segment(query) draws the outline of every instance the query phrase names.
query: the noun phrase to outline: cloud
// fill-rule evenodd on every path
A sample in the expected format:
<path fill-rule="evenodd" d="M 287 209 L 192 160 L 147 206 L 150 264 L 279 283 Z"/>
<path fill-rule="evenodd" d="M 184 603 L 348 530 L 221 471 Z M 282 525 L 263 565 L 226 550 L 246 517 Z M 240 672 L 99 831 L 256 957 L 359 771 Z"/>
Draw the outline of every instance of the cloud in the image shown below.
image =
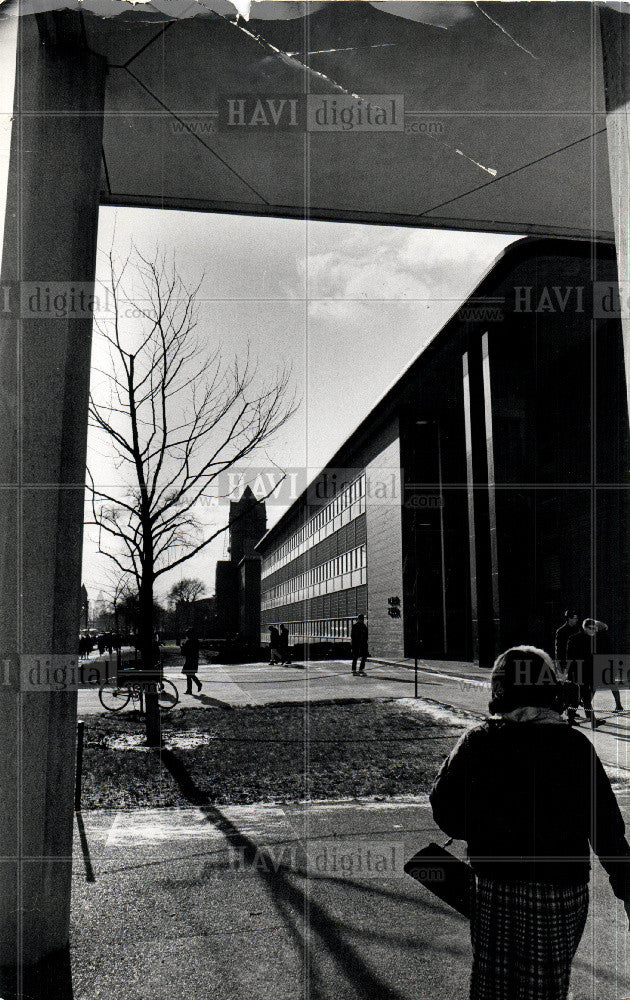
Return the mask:
<path fill-rule="evenodd" d="M 309 238 L 309 252 L 303 267 L 308 282 L 309 298 L 316 300 L 418 300 L 435 301 L 448 299 L 453 301 L 453 308 L 464 299 L 500 250 L 510 242 L 511 238 L 497 235 L 429 230 L 391 230 L 350 226 L 345 233 L 341 230 L 332 247 L 328 237 L 324 249 L 314 229 Z"/>

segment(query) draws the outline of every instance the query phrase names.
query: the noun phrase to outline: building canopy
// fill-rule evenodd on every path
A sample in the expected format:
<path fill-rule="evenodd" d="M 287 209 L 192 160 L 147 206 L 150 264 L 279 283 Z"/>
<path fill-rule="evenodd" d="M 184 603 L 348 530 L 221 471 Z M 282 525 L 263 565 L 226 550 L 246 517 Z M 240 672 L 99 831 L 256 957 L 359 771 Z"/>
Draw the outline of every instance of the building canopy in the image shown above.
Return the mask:
<path fill-rule="evenodd" d="M 222 0 L 172 2 L 131 7 L 120 0 L 89 0 L 76 5 L 85 42 L 109 61 L 101 195 L 104 203 L 398 224 L 613 239 L 600 38 L 596 7 L 589 3 L 347 2 L 254 4 L 248 21 Z"/>

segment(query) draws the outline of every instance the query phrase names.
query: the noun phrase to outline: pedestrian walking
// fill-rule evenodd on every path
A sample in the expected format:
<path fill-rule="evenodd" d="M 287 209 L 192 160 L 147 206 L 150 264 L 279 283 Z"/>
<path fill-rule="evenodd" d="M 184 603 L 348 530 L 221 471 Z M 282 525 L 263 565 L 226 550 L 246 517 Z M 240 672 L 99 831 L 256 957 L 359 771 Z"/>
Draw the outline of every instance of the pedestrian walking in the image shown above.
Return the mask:
<path fill-rule="evenodd" d="M 356 621 L 352 624 L 351 635 L 352 663 L 352 674 L 357 676 L 357 662 L 360 661 L 358 674 L 365 676 L 365 665 L 368 654 L 368 630 L 365 624 L 363 614 L 359 614 Z"/>
<path fill-rule="evenodd" d="M 569 640 L 581 632 L 580 617 L 577 612 L 568 609 L 564 614 L 565 621 L 555 633 L 554 649 L 556 668 L 563 685 L 564 699 L 564 708 L 566 708 L 569 724 L 573 725 L 577 716 L 577 712 L 580 702 L 580 696 L 579 687 L 574 678 L 569 678 L 567 652 Z"/>
<path fill-rule="evenodd" d="M 568 610 L 564 614 L 564 622 L 558 629 L 555 634 L 554 650 L 557 669 L 561 675 L 566 674 L 567 646 L 570 638 L 580 632 L 580 617 L 576 611 Z"/>
<path fill-rule="evenodd" d="M 281 662 L 284 666 L 291 663 L 291 657 L 289 645 L 289 633 L 285 624 L 281 624 L 279 632 L 279 649 L 281 656 Z"/>
<path fill-rule="evenodd" d="M 270 639 L 270 656 L 269 665 L 282 662 L 282 657 L 280 649 L 280 634 L 277 628 L 273 625 L 269 627 Z"/>
<path fill-rule="evenodd" d="M 600 656 L 609 656 L 612 652 L 611 635 L 609 625 L 601 621 L 595 623 L 597 627 L 594 639 L 595 647 L 593 652 Z M 613 712 L 618 713 L 624 711 L 623 705 L 621 701 L 619 688 L 613 683 L 611 678 L 610 688 L 613 698 L 614 705 Z M 598 677 L 601 671 L 598 671 Z"/>
<path fill-rule="evenodd" d="M 567 646 L 568 668 L 568 676 L 570 680 L 576 680 L 579 686 L 580 698 L 587 718 L 595 729 L 597 722 L 592 703 L 594 692 L 594 656 L 609 652 L 608 629 L 607 623 L 588 617 L 582 623 L 580 631 L 571 637 Z M 611 686 L 616 712 L 623 711 L 619 690 L 615 685 Z M 570 725 L 574 721 L 569 710 L 568 713 Z"/>
<path fill-rule="evenodd" d="M 182 673 L 186 675 L 187 681 L 186 694 L 192 694 L 192 683 L 194 679 L 198 693 L 202 687 L 202 683 L 197 676 L 199 664 L 199 658 L 200 644 L 192 629 L 186 631 L 186 638 L 181 645 L 181 651 L 184 656 L 184 664 L 182 668 Z"/>
<path fill-rule="evenodd" d="M 553 661 L 543 650 L 521 645 L 499 655 L 491 675 L 490 719 L 466 732 L 442 766 L 429 796 L 435 821 L 450 838 L 465 840 L 477 884 L 470 927 L 473 952 L 470 1000 L 564 1000 L 568 995 L 571 965 L 585 926 L 589 901 L 590 844 L 607 872 L 614 894 L 623 901 L 630 920 L 630 851 L 620 810 L 603 767 L 590 741 L 578 730 L 565 726 L 560 717 L 562 696 Z"/>

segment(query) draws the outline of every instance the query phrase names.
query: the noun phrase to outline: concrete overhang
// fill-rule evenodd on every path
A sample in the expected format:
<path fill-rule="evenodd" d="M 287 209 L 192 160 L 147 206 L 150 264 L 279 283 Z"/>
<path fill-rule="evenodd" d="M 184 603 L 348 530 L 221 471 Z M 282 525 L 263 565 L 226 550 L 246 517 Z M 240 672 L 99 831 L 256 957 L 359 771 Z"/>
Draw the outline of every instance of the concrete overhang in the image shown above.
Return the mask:
<path fill-rule="evenodd" d="M 255 4 L 248 22 L 223 0 L 176 0 L 131 7 L 121 0 L 86 0 L 73 6 L 85 44 L 108 60 L 101 199 L 104 204 L 240 213 L 613 240 L 613 229 L 600 39 L 596 6 L 586 2 L 392 3 L 350 2 Z M 328 125 L 334 100 L 346 105 L 356 95 L 400 96 L 395 131 L 311 130 L 301 120 L 306 100 L 328 100 Z M 245 124 L 228 124 L 228 99 L 244 99 Z M 40 28 L 54 0 L 43 0 L 37 5 L 20 4 L 20 10 L 39 11 Z"/>

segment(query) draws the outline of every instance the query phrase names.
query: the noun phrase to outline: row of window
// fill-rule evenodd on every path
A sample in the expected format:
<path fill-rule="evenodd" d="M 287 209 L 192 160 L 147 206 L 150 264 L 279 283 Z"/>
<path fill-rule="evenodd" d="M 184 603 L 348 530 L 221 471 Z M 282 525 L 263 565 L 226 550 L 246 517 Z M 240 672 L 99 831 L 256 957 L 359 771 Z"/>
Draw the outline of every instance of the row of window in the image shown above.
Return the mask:
<path fill-rule="evenodd" d="M 345 577 L 353 575 L 366 566 L 366 548 L 364 544 L 329 560 L 324 563 L 281 583 L 263 592 L 261 606 L 262 610 L 342 589 L 350 586 L 358 586 L 366 580 L 355 583 L 345 582 Z M 328 587 L 320 587 L 325 584 L 333 584 Z M 299 597 L 305 590 L 310 592 Z"/>
<path fill-rule="evenodd" d="M 284 623 L 289 633 L 289 641 L 296 641 L 350 640 L 352 625 L 357 618 L 351 617 L 297 621 Z M 261 633 L 261 641 L 266 644 L 269 640 L 269 635 L 267 631 Z"/>
<path fill-rule="evenodd" d="M 262 564 L 262 578 L 266 577 L 345 525 L 365 511 L 365 475 L 363 474 L 345 488 L 317 514 L 269 555 L 264 558 Z"/>
<path fill-rule="evenodd" d="M 287 596 L 277 597 L 261 601 L 261 610 L 266 610 L 301 601 L 310 600 L 317 597 L 361 586 L 367 583 L 367 569 L 363 567 L 334 577 L 330 579 L 316 583 L 298 590 Z"/>

